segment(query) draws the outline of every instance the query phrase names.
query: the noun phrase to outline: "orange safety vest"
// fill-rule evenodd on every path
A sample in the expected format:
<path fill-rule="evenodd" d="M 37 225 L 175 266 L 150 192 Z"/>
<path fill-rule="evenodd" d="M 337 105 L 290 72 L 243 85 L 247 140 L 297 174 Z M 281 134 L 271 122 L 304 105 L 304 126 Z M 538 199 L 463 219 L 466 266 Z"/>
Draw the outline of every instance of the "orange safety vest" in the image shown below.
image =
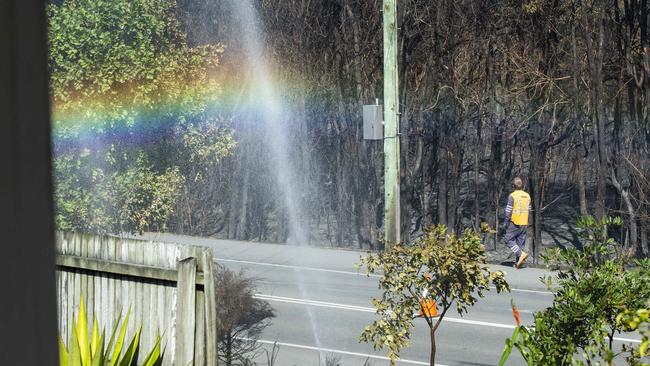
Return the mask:
<path fill-rule="evenodd" d="M 428 289 L 424 288 L 422 291 L 422 297 L 420 300 L 420 307 L 419 314 L 421 318 L 425 316 L 428 318 L 436 317 L 438 315 L 437 308 L 435 300 L 431 298 Z M 426 281 L 431 281 L 429 274 L 425 274 Z"/>
<path fill-rule="evenodd" d="M 513 192 L 509 195 L 513 198 L 513 206 L 512 210 L 511 221 L 516 225 L 528 225 L 528 220 L 529 210 L 531 199 L 529 194 L 522 190 L 517 190 Z"/>

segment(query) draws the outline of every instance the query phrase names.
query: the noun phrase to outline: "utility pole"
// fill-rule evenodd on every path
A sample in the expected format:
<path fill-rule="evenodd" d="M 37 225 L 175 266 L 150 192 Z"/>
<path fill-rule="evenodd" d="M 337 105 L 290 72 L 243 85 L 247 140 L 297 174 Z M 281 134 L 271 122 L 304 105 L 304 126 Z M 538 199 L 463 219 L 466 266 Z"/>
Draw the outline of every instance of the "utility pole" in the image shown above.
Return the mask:
<path fill-rule="evenodd" d="M 385 244 L 387 248 L 400 242 L 400 151 L 398 129 L 399 116 L 398 85 L 397 44 L 397 7 L 396 0 L 383 0 L 383 24 L 384 46 L 384 155 L 385 162 L 384 171 L 385 202 L 384 209 Z"/>

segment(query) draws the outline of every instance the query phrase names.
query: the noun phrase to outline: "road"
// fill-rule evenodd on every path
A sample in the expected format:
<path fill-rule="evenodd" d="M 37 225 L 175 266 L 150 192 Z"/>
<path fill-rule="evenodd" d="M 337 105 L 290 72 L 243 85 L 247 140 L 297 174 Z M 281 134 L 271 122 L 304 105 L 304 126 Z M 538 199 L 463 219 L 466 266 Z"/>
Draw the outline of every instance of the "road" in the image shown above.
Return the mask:
<path fill-rule="evenodd" d="M 384 350 L 374 350 L 370 344 L 359 343 L 358 338 L 364 326 L 376 319 L 370 299 L 379 296 L 376 277 L 368 277 L 357 272 L 354 265 L 364 253 L 358 251 L 288 246 L 284 245 L 210 239 L 164 234 L 147 234 L 146 239 L 210 247 L 218 263 L 236 271 L 241 269 L 257 280 L 257 297 L 269 301 L 277 313 L 271 324 L 261 335 L 260 343 L 269 350 L 274 341 L 280 346 L 276 366 L 299 366 L 324 365 L 321 357 L 335 357 L 340 359 L 340 366 L 362 366 L 367 359 L 371 365 L 387 365 Z M 539 281 L 539 277 L 553 274 L 541 269 L 525 268 L 521 270 L 496 265 L 492 268 L 503 270 L 512 289 L 511 293 L 501 294 L 491 291 L 462 317 L 455 313 L 448 314 L 437 333 L 437 365 L 497 365 L 504 346 L 504 340 L 513 333 L 514 319 L 509 305 L 512 298 L 519 306 L 523 324 L 532 323 L 532 313 L 548 306 L 552 300 L 552 296 Z M 428 365 L 429 345 L 428 328 L 424 320 L 416 319 L 411 341 L 412 347 L 402 350 L 400 365 Z M 524 365 L 523 361 L 515 350 L 507 365 Z M 266 366 L 266 357 L 262 355 L 258 360 Z"/>

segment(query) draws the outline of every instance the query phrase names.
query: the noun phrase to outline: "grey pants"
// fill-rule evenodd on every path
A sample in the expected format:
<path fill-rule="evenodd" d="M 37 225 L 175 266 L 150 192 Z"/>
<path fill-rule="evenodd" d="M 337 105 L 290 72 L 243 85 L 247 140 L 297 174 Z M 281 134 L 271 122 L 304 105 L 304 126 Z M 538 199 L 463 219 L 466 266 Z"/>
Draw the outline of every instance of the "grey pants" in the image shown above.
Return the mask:
<path fill-rule="evenodd" d="M 524 225 L 520 226 L 513 224 L 511 221 L 508 225 L 506 233 L 504 238 L 508 247 L 515 253 L 517 259 L 518 259 L 525 246 L 525 242 L 527 234 L 527 226 Z"/>

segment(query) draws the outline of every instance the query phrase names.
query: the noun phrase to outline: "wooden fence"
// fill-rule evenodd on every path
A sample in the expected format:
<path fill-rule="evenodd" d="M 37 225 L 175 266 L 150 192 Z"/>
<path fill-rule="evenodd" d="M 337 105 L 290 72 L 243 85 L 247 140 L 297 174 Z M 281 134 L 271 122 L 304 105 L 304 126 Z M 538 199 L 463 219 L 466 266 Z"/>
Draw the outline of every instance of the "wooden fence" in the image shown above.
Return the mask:
<path fill-rule="evenodd" d="M 184 366 L 191 364 L 198 366 L 213 366 L 217 364 L 217 341 L 216 298 L 213 271 L 213 257 L 209 249 L 198 247 L 75 233 L 56 233 L 57 260 L 58 326 L 59 332 L 67 343 L 72 323 L 78 313 L 80 297 L 84 296 L 89 322 L 96 316 L 100 325 L 109 335 L 119 315 L 131 311 L 127 335 L 132 337 L 138 325 L 142 325 L 140 352 L 142 361 L 147 352 L 153 347 L 157 333 L 162 335 L 165 352 L 163 365 Z"/>

